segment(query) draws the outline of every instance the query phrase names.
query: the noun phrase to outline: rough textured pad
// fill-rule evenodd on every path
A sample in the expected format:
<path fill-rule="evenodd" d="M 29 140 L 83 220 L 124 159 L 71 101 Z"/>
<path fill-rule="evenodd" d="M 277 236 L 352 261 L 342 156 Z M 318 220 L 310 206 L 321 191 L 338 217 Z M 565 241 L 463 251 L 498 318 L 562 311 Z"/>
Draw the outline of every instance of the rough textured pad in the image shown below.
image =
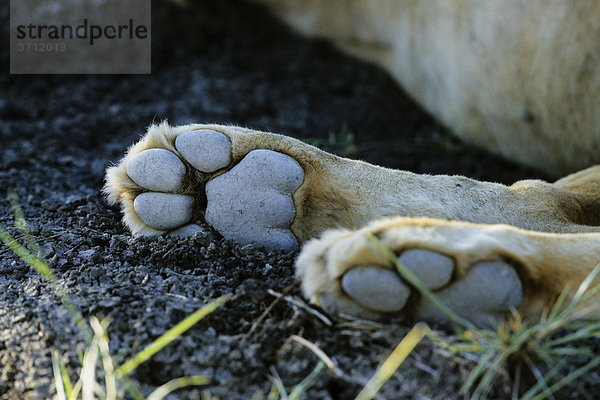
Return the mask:
<path fill-rule="evenodd" d="M 410 294 L 410 290 L 401 280 L 397 273 L 391 270 L 374 267 L 357 267 L 347 272 L 342 279 L 342 287 L 349 296 L 358 303 L 372 310 L 383 312 L 396 312 L 403 309 Z"/>
<path fill-rule="evenodd" d="M 420 249 L 410 249 L 403 252 L 399 258 L 402 263 L 409 269 L 429 288 L 433 290 L 440 288 L 448 283 L 451 278 L 454 266 L 454 262 L 451 258 L 439 253 L 428 250 Z"/>
<path fill-rule="evenodd" d="M 299 247 L 297 241 L 289 228 L 295 215 L 295 211 L 291 195 L 302 183 L 304 175 L 302 168 L 294 159 L 286 155 L 268 150 L 254 150 L 246 155 L 244 159 L 231 170 L 206 184 L 207 206 L 205 218 L 207 222 L 217 230 L 226 238 L 237 242 L 242 245 L 251 244 L 271 249 L 295 250 Z"/>
<path fill-rule="evenodd" d="M 169 231 L 169 235 L 177 237 L 190 237 L 196 234 L 201 234 L 206 233 L 204 229 L 198 225 L 194 224 L 188 224 L 170 232 Z"/>
<path fill-rule="evenodd" d="M 509 265 L 500 261 L 482 262 L 473 265 L 464 277 L 436 294 L 442 301 L 459 315 L 469 320 L 480 327 L 492 327 L 503 320 L 504 313 L 519 305 L 522 299 L 522 285 L 514 269 Z M 435 306 L 424 299 L 417 312 L 419 318 L 434 320 L 443 320 L 447 318 Z"/>
<path fill-rule="evenodd" d="M 186 173 L 186 168 L 182 161 L 173 153 L 167 150 L 155 148 L 143 151 L 133 156 L 126 164 L 126 171 L 129 176 L 135 183 L 148 190 L 166 192 L 173 192 L 180 189 Z"/>
<path fill-rule="evenodd" d="M 203 172 L 212 172 L 225 167 L 231 163 L 231 144 L 228 138 L 221 133 L 211 130 L 197 130 L 180 134 L 176 139 L 175 146 L 178 152 L 195 168 Z"/>
<path fill-rule="evenodd" d="M 171 230 L 179 227 L 189 222 L 192 216 L 192 209 L 194 201 L 191 196 L 175 194 L 151 192 L 139 194 L 134 201 L 134 209 L 144 223 L 155 229 L 162 230 Z"/>

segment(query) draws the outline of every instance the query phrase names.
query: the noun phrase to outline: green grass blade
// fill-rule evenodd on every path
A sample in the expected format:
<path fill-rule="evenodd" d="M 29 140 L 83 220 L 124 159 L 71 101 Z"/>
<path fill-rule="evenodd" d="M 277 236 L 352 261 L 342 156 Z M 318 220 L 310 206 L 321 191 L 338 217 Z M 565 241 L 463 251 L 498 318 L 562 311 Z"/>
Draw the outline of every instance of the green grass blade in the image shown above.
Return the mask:
<path fill-rule="evenodd" d="M 471 372 L 467 378 L 467 379 L 461 388 L 459 393 L 466 394 L 470 392 L 473 386 L 477 380 L 481 377 L 485 370 L 489 365 L 491 361 L 495 356 L 497 352 L 494 348 L 484 353 L 478 361 L 476 367 Z"/>
<path fill-rule="evenodd" d="M 430 330 L 426 324 L 418 322 L 397 346 L 392 353 L 378 369 L 373 376 L 357 396 L 355 400 L 369 400 L 373 398 L 380 389 L 394 373 L 397 369 L 416 346 Z"/>
<path fill-rule="evenodd" d="M 287 392 L 284 385 L 282 380 L 277 371 L 274 367 L 270 367 L 272 377 L 271 380 L 273 384 L 272 388 L 269 394 L 269 400 L 276 399 L 285 400 L 289 400 L 288 397 Z"/>
<path fill-rule="evenodd" d="M 2 228 L 0 228 L 0 240 L 7 246 L 20 258 L 30 266 L 37 272 L 45 277 L 50 282 L 54 284 L 59 283 L 53 272 L 45 262 L 32 254 L 32 253 L 19 243 L 7 232 Z"/>
<path fill-rule="evenodd" d="M 313 382 L 322 369 L 324 368 L 325 364 L 323 361 L 319 361 L 319 362 L 312 372 L 297 385 L 293 388 L 289 396 L 289 400 L 299 400 L 301 395 L 305 392 L 312 386 Z"/>
<path fill-rule="evenodd" d="M 559 390 L 563 387 L 574 381 L 587 373 L 591 370 L 597 367 L 600 363 L 600 356 L 598 356 L 585 365 L 573 371 L 556 383 L 549 388 L 550 392 L 554 393 Z M 543 399 L 542 395 L 537 395 L 539 396 L 534 397 L 535 400 Z"/>
<path fill-rule="evenodd" d="M 68 396 L 65 387 L 63 377 L 61 371 L 58 352 L 55 348 L 52 353 L 52 362 L 54 379 L 55 383 L 56 395 L 56 400 L 67 400 Z"/>
<path fill-rule="evenodd" d="M 59 366 L 61 375 L 61 382 L 63 383 L 65 391 L 67 398 L 70 398 L 73 391 L 73 389 L 71 381 L 67 370 L 65 365 L 63 361 L 59 358 L 58 361 Z"/>
<path fill-rule="evenodd" d="M 77 399 L 82 388 L 82 381 L 83 380 L 79 379 L 73 388 L 71 395 L 69 396 L 69 400 L 77 400 Z"/>
<path fill-rule="evenodd" d="M 0 227 L 0 240 L 15 253 L 18 257 L 32 268 L 38 273 L 46 278 L 52 286 L 56 294 L 59 298 L 80 330 L 81 330 L 88 342 L 92 340 L 93 334 L 91 330 L 87 325 L 79 309 L 73 304 L 65 293 L 54 273 L 45 261 L 35 256 L 28 250 L 17 242 L 10 234 Z"/>
<path fill-rule="evenodd" d="M 162 385 L 156 389 L 148 396 L 146 400 L 160 400 L 164 398 L 174 391 L 183 388 L 190 386 L 197 386 L 206 385 L 211 383 L 211 379 L 206 376 L 191 376 L 189 377 L 183 377 L 174 379 Z"/>
<path fill-rule="evenodd" d="M 125 376 L 135 369 L 141 364 L 146 361 L 157 352 L 170 343 L 202 319 L 227 302 L 231 298 L 228 296 L 222 296 L 217 299 L 209 303 L 198 310 L 170 329 L 145 348 L 122 365 L 115 371 L 115 376 L 120 377 Z"/>
<path fill-rule="evenodd" d="M 9 201 L 10 201 L 15 219 L 15 225 L 17 228 L 23 235 L 27 244 L 32 252 L 38 257 L 42 254 L 41 253 L 38 243 L 34 239 L 30 232 L 25 219 L 23 211 L 16 192 L 14 189 L 9 191 L 8 196 Z"/>
<path fill-rule="evenodd" d="M 592 323 L 588 325 L 582 326 L 578 328 L 573 332 L 562 337 L 557 339 L 551 340 L 548 342 L 548 346 L 553 347 L 580 340 L 593 337 L 600 337 L 600 322 Z"/>
<path fill-rule="evenodd" d="M 566 299 L 569 293 L 569 289 L 565 287 L 561 292 L 558 298 L 555 302 L 548 316 L 546 321 L 549 323 L 554 323 L 552 322 L 556 321 L 558 315 L 561 310 Z"/>
<path fill-rule="evenodd" d="M 119 381 L 125 384 L 126 388 L 128 392 L 134 400 L 146 400 L 143 395 L 140 391 L 134 384 L 131 380 L 126 377 L 122 377 Z"/>
<path fill-rule="evenodd" d="M 526 359 L 530 369 L 536 378 L 538 383 L 532 387 L 522 396 L 520 400 L 529 400 L 533 399 L 536 394 L 539 396 L 538 392 L 544 393 L 544 397 L 549 397 L 552 393 L 548 386 L 548 381 L 552 379 L 559 373 L 560 373 L 563 367 L 566 363 L 566 360 L 562 360 L 555 364 L 550 371 L 548 371 L 545 375 L 541 375 L 541 373 L 535 373 L 532 369 L 536 367 L 531 364 L 532 363 L 530 359 Z"/>
<path fill-rule="evenodd" d="M 563 347 L 559 348 L 550 350 L 552 356 L 557 357 L 581 357 L 581 356 L 590 358 L 596 355 L 591 349 L 585 347 L 581 348 L 571 347 Z"/>
<path fill-rule="evenodd" d="M 493 381 L 510 355 L 513 354 L 513 350 L 507 349 L 499 353 L 489 365 L 483 374 L 479 383 L 473 393 L 472 398 L 483 398 L 487 397 L 486 393 L 490 388 Z"/>
<path fill-rule="evenodd" d="M 471 323 L 458 315 L 435 296 L 432 291 L 423 284 L 418 277 L 403 264 L 394 253 L 385 246 L 373 235 L 369 233 L 367 235 L 367 239 L 390 259 L 395 265 L 400 274 L 419 291 L 422 296 L 426 298 L 445 314 L 449 319 L 466 329 L 477 330 L 477 328 Z"/>

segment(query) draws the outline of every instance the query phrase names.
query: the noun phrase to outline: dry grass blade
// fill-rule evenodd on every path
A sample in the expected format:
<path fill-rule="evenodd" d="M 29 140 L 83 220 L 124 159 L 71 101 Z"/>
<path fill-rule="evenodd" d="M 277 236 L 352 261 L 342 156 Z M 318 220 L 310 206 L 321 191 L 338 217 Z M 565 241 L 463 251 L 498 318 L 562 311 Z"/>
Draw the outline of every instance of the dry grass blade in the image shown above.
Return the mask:
<path fill-rule="evenodd" d="M 281 296 L 276 298 L 264 311 L 256 320 L 252 325 L 250 329 L 243 339 L 244 341 L 248 339 L 272 310 L 283 298 L 290 290 L 299 283 L 295 282 L 284 289 Z"/>
<path fill-rule="evenodd" d="M 109 322 L 105 320 L 101 322 L 96 317 L 92 317 L 90 323 L 98 340 L 98 346 L 102 361 L 105 378 L 105 389 L 106 391 L 105 400 L 116 400 L 117 396 L 117 385 L 112 358 L 109 349 L 109 343 L 107 329 Z"/>
<path fill-rule="evenodd" d="M 95 400 L 96 380 L 96 367 L 99 354 L 98 345 L 98 338 L 94 337 L 91 345 L 87 349 L 84 355 L 80 378 L 81 384 L 82 400 Z M 75 398 L 78 396 L 75 393 Z"/>
<path fill-rule="evenodd" d="M 153 391 L 145 400 L 158 400 L 162 399 L 166 397 L 172 392 L 176 390 L 190 386 L 198 386 L 210 384 L 211 380 L 205 376 L 192 376 L 188 377 L 177 378 L 172 380 L 162 385 Z"/>
<path fill-rule="evenodd" d="M 276 369 L 271 366 L 271 376 L 272 386 L 267 398 L 270 400 L 300 400 L 301 396 L 311 387 L 315 379 L 325 365 L 321 360 L 310 374 L 294 387 L 290 393 L 288 394 L 284 384 Z"/>
<path fill-rule="evenodd" d="M 343 375 L 342 371 L 338 368 L 330 357 L 322 350 L 315 344 L 309 341 L 304 338 L 297 335 L 292 335 L 291 339 L 297 342 L 306 347 L 314 353 L 325 365 L 330 370 L 339 376 Z"/>
<path fill-rule="evenodd" d="M 416 346 L 430 330 L 426 324 L 418 322 L 397 346 L 392 353 L 378 369 L 370 380 L 356 398 L 355 400 L 369 400 L 373 398 L 383 385 L 387 381 Z"/>
<path fill-rule="evenodd" d="M 323 314 L 309 306 L 303 302 L 291 296 L 286 296 L 281 293 L 275 291 L 268 288 L 267 292 L 272 295 L 278 298 L 283 298 L 287 302 L 295 307 L 305 311 L 314 316 L 320 320 L 326 325 L 330 327 L 334 325 L 333 324 L 330 319 Z"/>

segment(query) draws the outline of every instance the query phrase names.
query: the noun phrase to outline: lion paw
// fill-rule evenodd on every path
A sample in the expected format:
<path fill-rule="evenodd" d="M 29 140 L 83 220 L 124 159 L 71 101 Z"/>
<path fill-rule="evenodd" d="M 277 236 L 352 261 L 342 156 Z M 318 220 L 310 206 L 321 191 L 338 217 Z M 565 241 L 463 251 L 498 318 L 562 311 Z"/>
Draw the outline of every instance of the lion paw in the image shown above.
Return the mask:
<path fill-rule="evenodd" d="M 374 224 L 356 232 L 334 231 L 326 233 L 322 238 L 308 243 L 298 259 L 297 272 L 302 280 L 305 294 L 329 312 L 339 312 L 377 319 L 392 316 L 442 322 L 449 320 L 446 314 L 425 298 L 420 297 L 418 291 L 398 273 L 390 260 L 365 237 L 367 233 L 379 232 L 383 243 L 398 255 L 399 260 L 443 303 L 460 316 L 481 327 L 495 326 L 504 319 L 508 312 L 519 307 L 523 299 L 523 285 L 515 269 L 484 243 L 486 234 L 482 232 L 483 239 L 474 241 L 470 247 L 460 241 L 465 238 L 464 225 L 456 223 L 455 232 L 442 230 L 442 225 L 448 225 L 445 221 L 426 228 L 420 224 L 424 220 L 402 218 Z M 469 234 L 476 234 L 476 228 L 471 227 Z M 471 252 L 471 256 L 465 257 L 465 252 Z"/>
<path fill-rule="evenodd" d="M 202 229 L 193 223 L 195 219 L 202 218 L 225 237 L 241 244 L 254 244 L 270 249 L 297 250 L 298 242 L 290 228 L 295 215 L 295 208 L 292 196 L 303 182 L 304 174 L 302 167 L 292 157 L 273 150 L 259 149 L 249 151 L 238 160 L 234 161 L 232 155 L 232 141 L 228 136 L 213 129 L 174 130 L 165 124 L 151 127 L 148 136 L 130 150 L 119 166 L 109 169 L 105 189 L 111 201 L 120 200 L 123 206 L 125 222 L 134 233 L 153 234 L 169 231 L 178 236 L 190 235 Z"/>

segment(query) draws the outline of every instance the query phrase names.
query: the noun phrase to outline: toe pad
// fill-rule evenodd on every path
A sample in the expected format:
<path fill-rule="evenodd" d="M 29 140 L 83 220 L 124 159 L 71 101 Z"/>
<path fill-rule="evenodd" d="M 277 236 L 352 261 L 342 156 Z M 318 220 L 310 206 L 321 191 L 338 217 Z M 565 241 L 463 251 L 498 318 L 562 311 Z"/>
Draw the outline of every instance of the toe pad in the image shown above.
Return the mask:
<path fill-rule="evenodd" d="M 138 195 L 134 201 L 134 209 L 144 223 L 155 229 L 162 230 L 171 230 L 179 227 L 189 222 L 192 216 L 192 209 L 194 201 L 191 196 L 167 193 L 148 192 Z"/>
<path fill-rule="evenodd" d="M 522 300 L 522 284 L 514 269 L 509 265 L 501 261 L 483 262 L 474 264 L 463 277 L 445 289 L 437 293 L 438 298 L 447 305 L 460 316 L 469 320 L 480 327 L 490 327 L 495 325 L 503 319 L 503 315 L 512 308 L 519 306 Z M 447 318 L 435 306 L 424 299 L 417 312 L 417 316 L 424 319 L 437 320 L 443 320 Z"/>
<path fill-rule="evenodd" d="M 424 284 L 430 289 L 435 290 L 445 285 L 450 281 L 454 267 L 454 263 L 451 258 L 439 253 L 428 250 L 420 249 L 408 249 L 402 253 L 399 258 L 401 262 L 407 266 L 420 280 Z"/>
<path fill-rule="evenodd" d="M 176 138 L 175 145 L 177 150 L 185 160 L 189 162 L 193 167 L 203 172 L 213 172 L 228 166 L 231 162 L 231 144 L 228 138 L 221 133 L 211 130 L 204 129 L 182 133 Z"/>
<path fill-rule="evenodd" d="M 181 188 L 186 172 L 186 168 L 182 161 L 173 153 L 164 149 L 155 148 L 143 151 L 133 156 L 126 164 L 126 171 L 128 175 L 135 183 L 148 190 L 164 192 L 174 192 Z"/>
<path fill-rule="evenodd" d="M 397 273 L 391 270 L 375 267 L 357 267 L 347 272 L 342 279 L 342 287 L 349 296 L 358 303 L 372 310 L 380 312 L 396 312 L 403 309 L 410 294 L 410 289 L 402 282 Z"/>

